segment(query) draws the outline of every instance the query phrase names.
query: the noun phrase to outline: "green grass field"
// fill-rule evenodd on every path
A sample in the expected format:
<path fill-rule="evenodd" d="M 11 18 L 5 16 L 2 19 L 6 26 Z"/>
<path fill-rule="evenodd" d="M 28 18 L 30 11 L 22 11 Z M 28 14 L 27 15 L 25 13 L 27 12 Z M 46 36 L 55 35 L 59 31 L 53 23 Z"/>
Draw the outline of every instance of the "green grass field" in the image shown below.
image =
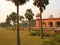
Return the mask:
<path fill-rule="evenodd" d="M 16 31 L 4 29 L 0 29 L 0 45 L 16 45 Z M 20 42 L 21 40 L 21 45 L 40 45 L 40 41 L 41 41 L 40 37 L 36 36 L 32 36 L 28 34 L 30 33 L 27 31 L 20 31 L 20 40 L 21 38 Z"/>

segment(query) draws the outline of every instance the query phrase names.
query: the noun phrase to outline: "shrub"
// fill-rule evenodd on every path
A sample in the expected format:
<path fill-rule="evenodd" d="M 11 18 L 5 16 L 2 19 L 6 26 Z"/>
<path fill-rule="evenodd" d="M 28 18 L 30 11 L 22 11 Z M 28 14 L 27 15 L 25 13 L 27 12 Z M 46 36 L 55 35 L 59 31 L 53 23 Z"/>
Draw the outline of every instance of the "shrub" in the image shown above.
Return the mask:
<path fill-rule="evenodd" d="M 51 36 L 53 43 L 54 41 L 55 45 L 60 45 L 60 34 L 56 34 L 52 37 Z"/>
<path fill-rule="evenodd" d="M 50 36 L 48 33 L 44 32 L 43 31 L 43 36 L 48 37 Z"/>
<path fill-rule="evenodd" d="M 40 31 L 36 31 L 35 30 L 36 36 L 40 36 Z"/>
<path fill-rule="evenodd" d="M 51 39 L 41 41 L 41 45 L 60 45 L 60 36 L 56 35 L 56 36 L 49 38 Z"/>
<path fill-rule="evenodd" d="M 35 36 L 36 36 L 36 33 L 35 32 L 31 32 L 30 35 Z"/>
<path fill-rule="evenodd" d="M 53 37 L 53 40 L 56 42 L 60 43 L 60 36 L 57 36 Z"/>
<path fill-rule="evenodd" d="M 40 31 L 38 30 L 34 31 L 33 30 L 30 34 L 30 35 L 35 36 L 40 36 Z M 48 37 L 50 35 L 44 32 L 43 35 L 44 36 Z"/>
<path fill-rule="evenodd" d="M 32 31 L 30 34 L 30 35 L 35 36 L 40 36 L 40 31 L 36 30 L 38 31 Z"/>
<path fill-rule="evenodd" d="M 41 45 L 60 45 L 60 43 L 58 42 L 53 41 L 55 40 L 50 39 L 49 40 L 45 40 L 41 42 Z"/>
<path fill-rule="evenodd" d="M 45 40 L 41 42 L 41 45 L 55 45 L 55 43 L 51 40 Z"/>

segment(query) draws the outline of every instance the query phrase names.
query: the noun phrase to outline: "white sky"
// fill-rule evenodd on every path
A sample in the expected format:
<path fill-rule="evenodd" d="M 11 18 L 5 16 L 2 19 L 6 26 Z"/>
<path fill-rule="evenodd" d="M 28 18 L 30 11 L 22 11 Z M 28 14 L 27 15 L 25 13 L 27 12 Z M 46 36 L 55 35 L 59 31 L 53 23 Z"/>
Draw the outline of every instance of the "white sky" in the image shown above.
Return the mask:
<path fill-rule="evenodd" d="M 6 16 L 10 14 L 12 12 L 16 12 L 16 6 L 14 5 L 15 4 L 9 1 L 4 0 L 0 0 L 0 22 L 4 22 L 6 18 Z M 51 14 L 55 17 L 60 17 L 60 13 L 59 15 L 60 11 L 60 5 L 59 7 L 60 3 L 60 0 L 49 0 L 49 5 L 47 5 L 46 9 L 44 11 L 42 16 L 44 17 L 42 18 L 48 18 L 50 14 L 51 16 Z M 37 7 L 33 6 L 33 0 L 31 0 L 25 4 L 21 6 L 20 7 L 19 12 L 20 10 L 19 14 L 21 15 L 25 15 L 24 14 L 26 10 L 26 9 L 30 9 L 30 7 L 35 15 L 39 12 L 39 9 Z M 35 16 L 34 17 L 35 19 Z"/>

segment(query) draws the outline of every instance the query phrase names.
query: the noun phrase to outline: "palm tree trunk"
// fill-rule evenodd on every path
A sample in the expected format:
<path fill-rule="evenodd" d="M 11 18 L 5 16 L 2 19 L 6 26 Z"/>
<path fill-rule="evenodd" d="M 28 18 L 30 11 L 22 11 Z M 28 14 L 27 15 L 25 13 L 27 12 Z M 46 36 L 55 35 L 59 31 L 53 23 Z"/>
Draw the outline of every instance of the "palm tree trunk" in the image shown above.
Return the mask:
<path fill-rule="evenodd" d="M 43 33 L 42 22 L 42 13 L 40 11 L 40 34 L 42 40 L 43 38 Z"/>
<path fill-rule="evenodd" d="M 29 22 L 29 26 L 28 24 L 29 31 L 30 33 L 30 20 Z"/>
<path fill-rule="evenodd" d="M 15 32 L 16 25 L 15 21 L 14 23 L 13 21 L 13 28 Z"/>
<path fill-rule="evenodd" d="M 19 4 L 17 0 L 17 24 L 16 29 L 17 33 L 16 31 L 17 37 L 17 45 L 21 45 L 20 41 L 19 30 Z"/>

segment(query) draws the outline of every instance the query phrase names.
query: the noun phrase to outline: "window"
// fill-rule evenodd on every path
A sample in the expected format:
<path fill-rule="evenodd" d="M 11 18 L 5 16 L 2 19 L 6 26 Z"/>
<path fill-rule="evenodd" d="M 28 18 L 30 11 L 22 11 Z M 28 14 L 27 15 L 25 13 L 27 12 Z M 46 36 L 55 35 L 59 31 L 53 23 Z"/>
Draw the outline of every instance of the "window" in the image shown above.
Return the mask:
<path fill-rule="evenodd" d="M 53 27 L 53 23 L 51 22 L 49 22 L 49 27 Z"/>
<path fill-rule="evenodd" d="M 60 22 L 57 22 L 56 25 L 58 27 L 60 27 Z"/>

